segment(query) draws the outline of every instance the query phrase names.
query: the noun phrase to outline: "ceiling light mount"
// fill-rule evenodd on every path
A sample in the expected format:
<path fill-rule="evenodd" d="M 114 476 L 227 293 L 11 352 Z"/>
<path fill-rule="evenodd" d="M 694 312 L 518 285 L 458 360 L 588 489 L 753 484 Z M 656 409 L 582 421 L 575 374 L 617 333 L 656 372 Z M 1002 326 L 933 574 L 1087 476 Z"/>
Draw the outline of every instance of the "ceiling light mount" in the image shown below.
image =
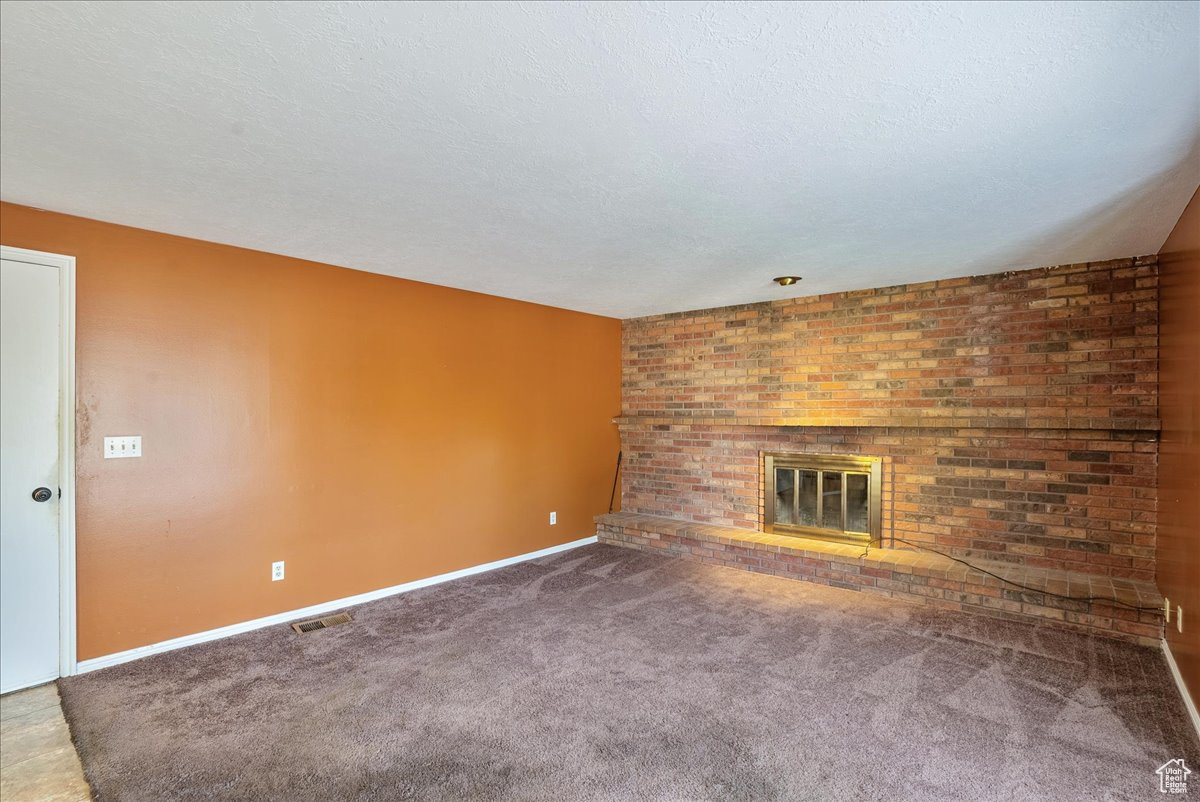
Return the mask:
<path fill-rule="evenodd" d="M 800 281 L 803 277 L 795 276 L 781 276 L 773 279 L 774 282 L 784 287 L 790 286 Z"/>

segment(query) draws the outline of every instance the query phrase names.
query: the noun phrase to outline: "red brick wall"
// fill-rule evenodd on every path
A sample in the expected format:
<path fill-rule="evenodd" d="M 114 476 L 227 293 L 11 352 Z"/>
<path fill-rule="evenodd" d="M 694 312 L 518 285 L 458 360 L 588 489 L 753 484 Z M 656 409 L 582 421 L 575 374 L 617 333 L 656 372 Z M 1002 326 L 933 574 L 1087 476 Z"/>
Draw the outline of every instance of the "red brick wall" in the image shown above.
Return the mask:
<path fill-rule="evenodd" d="M 1154 257 L 1086 265 L 1076 265 L 631 320 L 624 323 L 622 440 L 625 455 L 622 510 L 745 528 L 761 528 L 762 453 L 773 451 L 860 454 L 884 457 L 884 539 L 901 538 L 966 556 L 1142 579 L 1153 578 L 1157 407 L 1157 271 Z"/>
<path fill-rule="evenodd" d="M 1157 256 L 1102 263 L 1071 265 L 637 319 L 625 322 L 623 338 L 623 414 L 734 419 L 740 422 L 791 425 L 947 425 L 1062 428 L 1157 428 Z"/>

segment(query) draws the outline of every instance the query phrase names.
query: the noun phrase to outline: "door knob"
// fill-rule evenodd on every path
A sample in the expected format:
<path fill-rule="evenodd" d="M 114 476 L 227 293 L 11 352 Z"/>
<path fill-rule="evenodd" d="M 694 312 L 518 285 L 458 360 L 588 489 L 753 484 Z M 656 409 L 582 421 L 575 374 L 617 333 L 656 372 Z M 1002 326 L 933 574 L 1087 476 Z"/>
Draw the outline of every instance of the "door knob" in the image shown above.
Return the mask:
<path fill-rule="evenodd" d="M 33 500 L 37 502 L 45 502 L 52 498 L 53 493 L 49 488 L 43 487 L 39 487 L 33 491 L 32 496 Z"/>

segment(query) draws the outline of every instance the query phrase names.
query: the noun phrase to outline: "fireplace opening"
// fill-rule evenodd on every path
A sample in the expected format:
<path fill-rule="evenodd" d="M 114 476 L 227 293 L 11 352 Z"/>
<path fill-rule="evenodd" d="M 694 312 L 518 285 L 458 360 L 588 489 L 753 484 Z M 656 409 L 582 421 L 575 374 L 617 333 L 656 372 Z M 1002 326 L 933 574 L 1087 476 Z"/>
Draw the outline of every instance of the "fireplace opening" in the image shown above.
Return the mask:
<path fill-rule="evenodd" d="M 865 544 L 879 540 L 881 525 L 881 459 L 876 457 L 794 454 L 766 454 L 765 459 L 764 532 Z"/>

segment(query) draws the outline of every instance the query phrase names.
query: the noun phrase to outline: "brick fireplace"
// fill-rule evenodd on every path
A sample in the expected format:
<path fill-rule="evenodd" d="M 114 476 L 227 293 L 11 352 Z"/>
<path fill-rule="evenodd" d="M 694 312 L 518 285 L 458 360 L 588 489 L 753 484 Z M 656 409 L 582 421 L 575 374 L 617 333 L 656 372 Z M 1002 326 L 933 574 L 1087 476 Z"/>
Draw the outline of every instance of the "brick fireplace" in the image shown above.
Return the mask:
<path fill-rule="evenodd" d="M 766 455 L 781 453 L 881 457 L 881 546 L 900 551 L 929 546 L 946 554 L 1055 583 L 1115 587 L 1143 600 L 1153 597 L 1157 440 L 1157 264 L 1153 257 L 1071 265 L 629 320 L 623 332 L 622 518 L 601 520 L 601 537 L 628 544 L 637 531 L 665 530 L 754 535 L 765 530 Z M 1114 619 L 1108 627 L 1151 637 L 1156 626 L 1151 615 L 1076 607 L 1048 617 Z M 746 567 L 781 572 L 751 554 Z"/>

